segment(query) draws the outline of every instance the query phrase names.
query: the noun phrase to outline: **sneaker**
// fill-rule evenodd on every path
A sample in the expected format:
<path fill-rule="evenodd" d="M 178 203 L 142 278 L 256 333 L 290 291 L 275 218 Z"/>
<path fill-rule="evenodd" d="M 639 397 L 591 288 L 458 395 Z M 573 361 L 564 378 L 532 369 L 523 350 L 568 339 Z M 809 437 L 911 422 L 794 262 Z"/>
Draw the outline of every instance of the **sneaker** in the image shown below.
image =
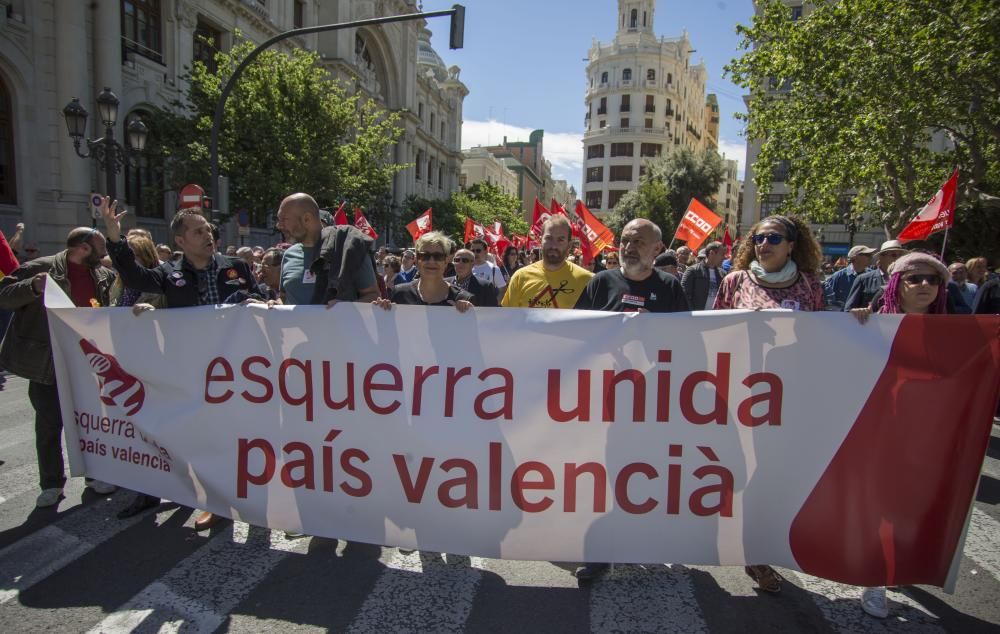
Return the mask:
<path fill-rule="evenodd" d="M 117 486 L 98 480 L 91 480 L 85 485 L 98 495 L 109 495 L 113 493 L 117 490 Z"/>
<path fill-rule="evenodd" d="M 889 613 L 887 602 L 885 587 L 871 587 L 864 589 L 861 599 L 861 608 L 868 614 L 876 618 L 885 619 Z"/>
<path fill-rule="evenodd" d="M 63 488 L 49 488 L 42 491 L 36 500 L 36 508 L 45 508 L 57 505 L 63 496 Z"/>
<path fill-rule="evenodd" d="M 608 563 L 588 563 L 577 568 L 574 575 L 579 581 L 593 581 L 607 572 L 610 566 Z"/>

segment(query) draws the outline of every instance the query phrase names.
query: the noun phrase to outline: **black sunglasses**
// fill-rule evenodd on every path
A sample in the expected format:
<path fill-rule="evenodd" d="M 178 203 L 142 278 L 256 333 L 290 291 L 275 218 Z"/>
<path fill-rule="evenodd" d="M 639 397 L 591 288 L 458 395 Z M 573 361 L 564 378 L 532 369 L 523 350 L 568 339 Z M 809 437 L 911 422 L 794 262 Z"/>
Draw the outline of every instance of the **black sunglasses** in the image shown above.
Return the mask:
<path fill-rule="evenodd" d="M 940 275 L 934 274 L 914 274 L 903 277 L 903 281 L 911 285 L 919 285 L 925 282 L 932 286 L 940 286 L 942 283 L 942 279 Z"/>
<path fill-rule="evenodd" d="M 455 257 L 452 262 L 459 263 L 470 263 L 474 260 L 472 258 L 464 257 Z"/>
<path fill-rule="evenodd" d="M 447 255 L 443 253 L 439 252 L 419 252 L 415 255 L 419 261 L 426 261 L 431 260 L 439 262 L 446 261 Z"/>
<path fill-rule="evenodd" d="M 753 234 L 751 238 L 755 245 L 762 245 L 765 241 L 772 245 L 777 245 L 787 238 L 781 234 L 773 233 L 769 233 L 767 234 Z"/>

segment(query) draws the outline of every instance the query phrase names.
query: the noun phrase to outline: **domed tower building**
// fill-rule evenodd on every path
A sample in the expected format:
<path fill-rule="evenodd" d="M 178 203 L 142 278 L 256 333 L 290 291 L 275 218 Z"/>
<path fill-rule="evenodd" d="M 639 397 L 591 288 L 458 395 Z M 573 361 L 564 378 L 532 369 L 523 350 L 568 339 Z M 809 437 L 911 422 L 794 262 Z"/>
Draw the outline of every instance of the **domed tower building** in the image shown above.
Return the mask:
<path fill-rule="evenodd" d="M 691 54 L 695 52 L 686 32 L 675 38 L 656 37 L 653 29 L 656 0 L 618 0 L 617 33 L 611 44 L 594 41 L 588 56 L 584 151 L 583 199 L 588 208 L 596 213 L 608 213 L 626 192 L 637 187 L 646 162 L 676 146 L 684 145 L 696 151 L 710 146 L 706 126 L 706 101 L 705 90 L 707 75 L 704 63 L 691 64 Z"/>

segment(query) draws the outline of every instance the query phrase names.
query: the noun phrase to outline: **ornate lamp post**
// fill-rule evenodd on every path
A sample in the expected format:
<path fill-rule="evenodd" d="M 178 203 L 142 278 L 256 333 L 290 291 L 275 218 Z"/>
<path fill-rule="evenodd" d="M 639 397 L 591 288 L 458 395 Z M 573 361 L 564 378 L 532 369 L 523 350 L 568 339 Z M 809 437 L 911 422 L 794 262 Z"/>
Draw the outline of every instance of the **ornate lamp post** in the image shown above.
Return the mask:
<path fill-rule="evenodd" d="M 113 199 L 117 198 L 116 185 L 116 176 L 125 164 L 135 167 L 137 154 L 143 152 L 147 140 L 148 130 L 145 124 L 137 119 L 133 119 L 126 128 L 127 146 L 121 144 L 114 139 L 114 127 L 117 122 L 119 98 L 106 86 L 96 99 L 99 117 L 105 128 L 104 136 L 94 140 L 85 138 L 88 113 L 77 98 L 73 98 L 63 111 L 69 135 L 73 140 L 75 151 L 81 158 L 93 158 L 101 165 L 106 175 L 106 194 Z M 85 141 L 88 150 L 81 152 L 81 145 Z"/>

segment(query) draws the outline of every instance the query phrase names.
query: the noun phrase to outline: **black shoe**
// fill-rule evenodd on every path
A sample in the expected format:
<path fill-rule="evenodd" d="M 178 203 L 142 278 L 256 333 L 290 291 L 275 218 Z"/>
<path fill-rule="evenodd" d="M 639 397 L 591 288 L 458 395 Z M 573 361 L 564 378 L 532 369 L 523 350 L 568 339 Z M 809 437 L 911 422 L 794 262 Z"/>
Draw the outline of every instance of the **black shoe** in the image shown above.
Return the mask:
<path fill-rule="evenodd" d="M 608 563 L 588 563 L 577 568 L 575 572 L 575 577 L 581 581 L 592 581 L 603 575 L 609 570 L 610 566 Z"/>
<path fill-rule="evenodd" d="M 140 493 L 138 493 L 130 504 L 116 515 L 118 519 L 126 519 L 137 515 L 160 504 L 160 498 Z"/>

